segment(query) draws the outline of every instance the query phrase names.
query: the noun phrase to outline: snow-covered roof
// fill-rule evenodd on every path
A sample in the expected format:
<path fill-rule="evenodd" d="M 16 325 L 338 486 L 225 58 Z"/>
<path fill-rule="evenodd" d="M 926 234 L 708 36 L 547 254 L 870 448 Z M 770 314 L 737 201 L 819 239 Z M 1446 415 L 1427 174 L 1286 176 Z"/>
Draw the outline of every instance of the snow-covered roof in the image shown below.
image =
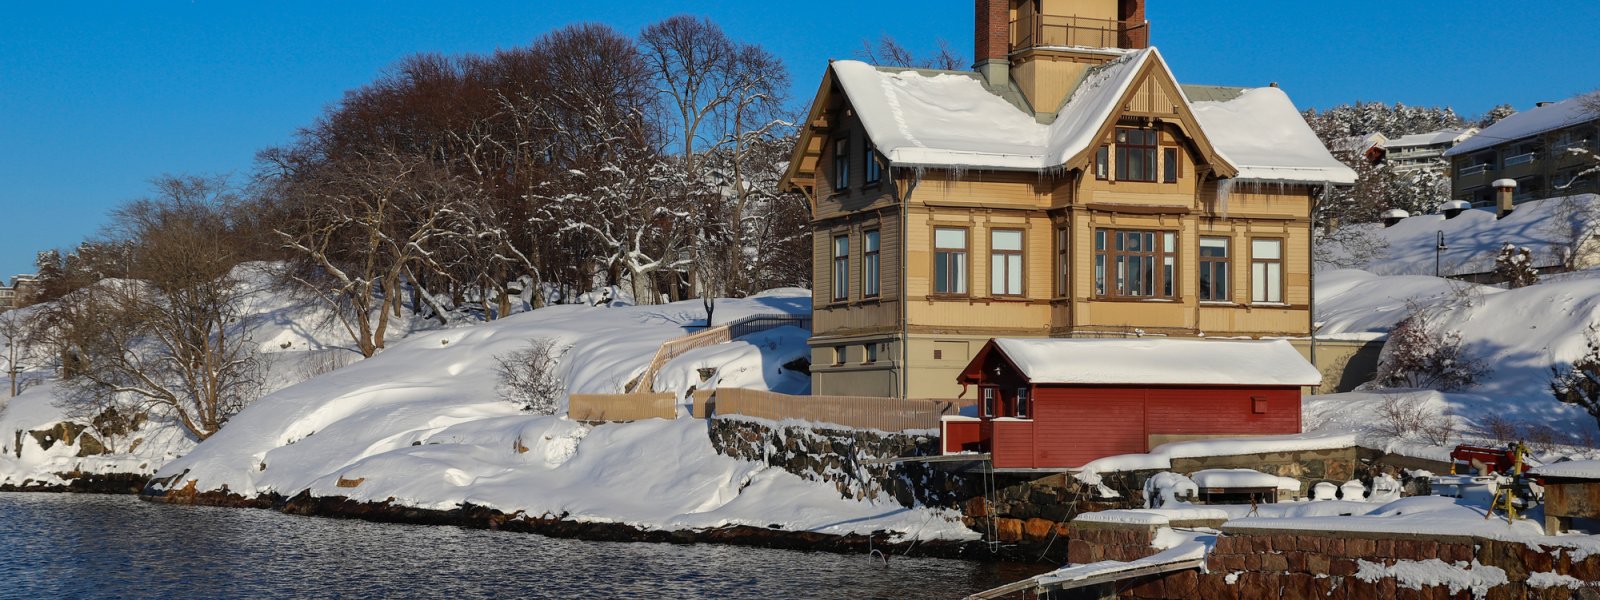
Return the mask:
<path fill-rule="evenodd" d="M 1347 226 L 1368 229 L 1373 237 L 1387 246 L 1380 255 L 1364 265 L 1351 265 L 1379 275 L 1434 275 L 1438 234 L 1443 231 L 1447 248 L 1438 254 L 1437 260 L 1443 275 L 1452 276 L 1491 272 L 1503 244 L 1531 250 L 1534 268 L 1543 268 L 1566 265 L 1572 252 L 1600 229 L 1600 221 L 1593 216 L 1600 210 L 1600 195 L 1583 195 L 1530 201 L 1515 205 L 1513 212 L 1503 218 L 1497 218 L 1493 210 L 1467 210 L 1452 219 L 1438 213 L 1410 216 L 1387 228 L 1377 224 L 1360 224 Z M 1330 244 L 1330 253 L 1343 256 L 1348 251 L 1336 244 Z"/>
<path fill-rule="evenodd" d="M 1275 87 L 1246 89 L 1237 100 L 1225 102 L 1193 102 L 1192 109 L 1202 128 L 1221 155 L 1240 170 L 1237 179 L 1276 182 L 1355 184 L 1356 173 L 1332 156 L 1283 91 Z"/>
<path fill-rule="evenodd" d="M 1111 118 L 1147 63 L 1165 64 L 1155 47 L 1125 53 L 1107 63 L 1091 68 L 1048 125 L 1039 123 L 1033 115 L 990 90 L 976 73 L 924 71 L 876 67 L 857 61 L 834 61 L 831 69 L 875 145 L 893 165 L 917 167 L 1038 171 L 1057 168 L 1095 143 L 1098 131 Z M 1241 171 L 1238 178 L 1268 181 L 1351 184 L 1356 174 L 1332 158 L 1283 92 L 1275 88 L 1243 89 L 1236 98 L 1223 102 L 1184 102 L 1194 109 L 1204 134 L 1223 158 Z"/>
<path fill-rule="evenodd" d="M 1533 474 L 1546 477 L 1580 479 L 1600 481 L 1600 460 L 1581 460 L 1556 463 L 1542 466 L 1532 470 Z"/>
<path fill-rule="evenodd" d="M 1250 341 L 1156 338 L 1126 339 L 1031 339 L 1004 338 L 993 340 L 999 350 L 1034 384 L 1291 386 L 1320 385 L 1322 376 L 1288 341 Z"/>
<path fill-rule="evenodd" d="M 1429 146 L 1443 144 L 1467 139 L 1479 132 L 1478 128 L 1461 128 L 1447 129 L 1424 133 L 1408 135 L 1390 139 L 1384 145 L 1389 149 L 1410 147 Z"/>
<path fill-rule="evenodd" d="M 1446 152 L 1444 156 L 1451 157 L 1466 154 L 1507 142 L 1514 141 L 1590 121 L 1600 120 L 1600 116 L 1585 103 L 1587 96 L 1579 96 L 1570 99 L 1514 114 L 1499 121 Z"/>

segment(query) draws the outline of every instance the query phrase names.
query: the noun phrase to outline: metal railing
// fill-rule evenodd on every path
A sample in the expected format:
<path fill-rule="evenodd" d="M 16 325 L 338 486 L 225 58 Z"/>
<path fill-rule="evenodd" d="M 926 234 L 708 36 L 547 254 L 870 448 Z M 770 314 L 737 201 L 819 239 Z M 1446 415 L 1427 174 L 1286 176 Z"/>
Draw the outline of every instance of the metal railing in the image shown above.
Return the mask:
<path fill-rule="evenodd" d="M 1131 23 L 1114 20 L 1072 16 L 1032 15 L 1014 20 L 1011 24 L 1013 33 L 1012 51 L 1041 47 L 1081 47 L 1104 48 L 1133 46 L 1134 38 L 1142 34 L 1148 39 L 1149 22 Z"/>
<path fill-rule="evenodd" d="M 1462 168 L 1458 173 L 1458 176 L 1464 177 L 1481 174 L 1487 172 L 1492 165 L 1485 163 L 1482 163 Z"/>
<path fill-rule="evenodd" d="M 1532 163 L 1536 158 L 1536 153 L 1531 152 L 1518 155 L 1507 157 L 1504 162 L 1505 167 L 1509 167 L 1524 164 Z"/>

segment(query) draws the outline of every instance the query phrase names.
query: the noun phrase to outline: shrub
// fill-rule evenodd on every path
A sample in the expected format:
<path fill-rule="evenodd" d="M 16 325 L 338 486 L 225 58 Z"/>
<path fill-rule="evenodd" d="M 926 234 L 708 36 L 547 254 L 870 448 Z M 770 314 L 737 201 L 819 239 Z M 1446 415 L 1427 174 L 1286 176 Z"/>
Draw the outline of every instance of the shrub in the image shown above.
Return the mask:
<path fill-rule="evenodd" d="M 559 362 L 566 349 L 558 350 L 554 341 L 546 339 L 531 341 L 525 348 L 506 355 L 495 355 L 501 397 L 520 404 L 524 410 L 538 414 L 550 415 L 556 412 L 564 387 L 558 371 Z"/>
<path fill-rule="evenodd" d="M 1377 411 L 1373 431 L 1381 436 L 1391 438 L 1417 438 L 1429 444 L 1441 446 L 1449 445 L 1457 436 L 1455 419 L 1447 414 L 1412 396 L 1394 395 L 1387 398 Z"/>
<path fill-rule="evenodd" d="M 1490 371 L 1482 360 L 1467 354 L 1462 346 L 1459 332 L 1442 332 L 1427 311 L 1414 302 L 1408 304 L 1408 315 L 1392 328 L 1378 368 L 1375 383 L 1381 387 L 1394 388 L 1419 388 L 1454 391 L 1469 387 L 1481 381 Z"/>

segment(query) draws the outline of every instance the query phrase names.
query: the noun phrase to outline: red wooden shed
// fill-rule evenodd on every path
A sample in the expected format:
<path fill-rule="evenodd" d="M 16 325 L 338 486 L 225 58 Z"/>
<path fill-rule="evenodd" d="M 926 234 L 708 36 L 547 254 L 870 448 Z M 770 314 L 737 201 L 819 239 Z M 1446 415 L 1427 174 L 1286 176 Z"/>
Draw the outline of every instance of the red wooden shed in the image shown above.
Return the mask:
<path fill-rule="evenodd" d="M 996 470 L 1073 468 L 1107 456 L 1145 452 L 1164 443 L 1191 439 L 1301 433 L 1301 387 L 1321 384 L 1321 374 L 1286 341 L 1222 341 L 1195 339 L 994 339 L 985 345 L 957 379 L 960 383 L 978 388 L 978 416 L 946 416 L 941 424 L 944 454 L 988 453 Z"/>

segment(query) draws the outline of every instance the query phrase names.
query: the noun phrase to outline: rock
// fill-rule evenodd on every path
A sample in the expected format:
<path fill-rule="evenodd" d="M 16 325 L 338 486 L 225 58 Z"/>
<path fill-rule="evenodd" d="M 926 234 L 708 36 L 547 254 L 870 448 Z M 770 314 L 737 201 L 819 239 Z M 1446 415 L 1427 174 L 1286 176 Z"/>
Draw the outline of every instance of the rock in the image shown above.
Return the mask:
<path fill-rule="evenodd" d="M 1040 518 L 1034 518 L 1026 521 L 1023 526 L 1023 534 L 1026 539 L 1031 542 L 1043 542 L 1049 539 L 1053 535 L 1055 522 Z"/>
<path fill-rule="evenodd" d="M 1017 519 L 997 518 L 995 522 L 997 532 L 997 536 L 1000 541 L 1006 543 L 1015 543 L 1021 541 L 1023 537 L 1023 522 Z"/>

